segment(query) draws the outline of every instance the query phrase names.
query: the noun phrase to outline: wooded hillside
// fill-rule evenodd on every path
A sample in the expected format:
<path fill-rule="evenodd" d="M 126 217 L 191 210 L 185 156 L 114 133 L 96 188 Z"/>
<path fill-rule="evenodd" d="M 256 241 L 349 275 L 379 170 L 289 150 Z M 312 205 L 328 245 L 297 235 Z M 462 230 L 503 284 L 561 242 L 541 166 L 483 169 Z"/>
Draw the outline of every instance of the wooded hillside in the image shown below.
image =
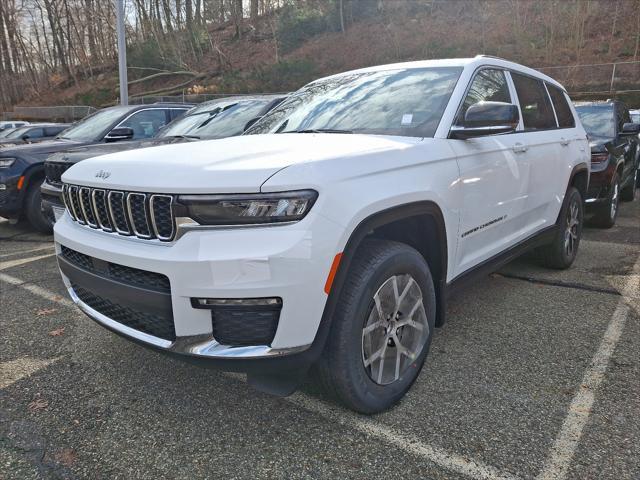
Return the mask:
<path fill-rule="evenodd" d="M 500 56 L 535 67 L 640 61 L 640 0 L 243 0 L 126 0 L 129 79 L 131 96 L 177 93 L 215 93 L 288 91 L 318 76 L 367 65 L 419 59 L 471 56 L 482 53 Z M 118 97 L 113 3 L 105 0 L 1 0 L 0 7 L 0 110 L 7 110 L 17 104 L 82 104 L 100 106 L 115 102 Z M 574 90 L 606 88 L 612 77 L 610 67 L 597 67 L 590 73 L 584 69 L 573 72 L 571 82 Z M 640 63 L 619 66 L 616 89 L 640 89 Z"/>

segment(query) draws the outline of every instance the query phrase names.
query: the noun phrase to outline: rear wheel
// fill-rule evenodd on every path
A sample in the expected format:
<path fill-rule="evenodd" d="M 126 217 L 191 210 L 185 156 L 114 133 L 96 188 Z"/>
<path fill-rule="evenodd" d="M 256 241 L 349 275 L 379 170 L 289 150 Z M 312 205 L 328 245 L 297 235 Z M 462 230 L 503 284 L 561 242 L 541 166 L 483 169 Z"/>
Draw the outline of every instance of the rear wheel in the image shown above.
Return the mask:
<path fill-rule="evenodd" d="M 570 268 L 576 257 L 581 237 L 583 224 L 583 203 L 582 198 L 578 190 L 574 187 L 570 187 L 567 192 L 559 217 L 559 221 L 558 229 L 552 242 L 544 246 L 537 249 L 535 253 L 540 263 L 549 268 L 562 269 Z"/>
<path fill-rule="evenodd" d="M 620 181 L 617 173 L 613 176 L 609 194 L 607 198 L 607 202 L 599 208 L 594 217 L 594 221 L 596 225 L 602 228 L 610 228 L 614 226 L 618 215 L 620 196 Z"/>
<path fill-rule="evenodd" d="M 621 194 L 621 200 L 629 202 L 634 200 L 637 187 L 638 175 L 638 169 L 635 169 L 632 181 L 626 187 L 622 189 Z"/>
<path fill-rule="evenodd" d="M 435 324 L 435 291 L 428 265 L 420 253 L 405 244 L 379 240 L 367 240 L 358 250 L 351 266 L 337 306 L 326 348 L 316 370 L 326 389 L 351 409 L 368 414 L 383 411 L 399 401 L 417 378 L 427 354 Z"/>
<path fill-rule="evenodd" d="M 54 221 L 49 216 L 44 213 L 42 209 L 40 188 L 43 182 L 43 178 L 42 179 L 34 180 L 28 188 L 25 200 L 25 211 L 27 219 L 33 228 L 42 233 L 51 233 Z"/>

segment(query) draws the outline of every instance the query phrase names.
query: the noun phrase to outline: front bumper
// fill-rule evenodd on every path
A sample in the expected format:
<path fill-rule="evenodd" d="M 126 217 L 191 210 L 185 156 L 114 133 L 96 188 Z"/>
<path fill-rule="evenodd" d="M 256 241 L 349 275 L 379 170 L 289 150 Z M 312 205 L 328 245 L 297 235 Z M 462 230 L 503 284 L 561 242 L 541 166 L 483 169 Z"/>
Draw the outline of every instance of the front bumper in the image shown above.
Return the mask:
<path fill-rule="evenodd" d="M 287 357 L 305 351 L 313 342 L 320 323 L 327 297 L 323 289 L 342 231 L 341 226 L 311 211 L 306 218 L 297 224 L 267 227 L 220 229 L 190 231 L 174 243 L 165 245 L 115 235 L 77 225 L 66 213 L 55 225 L 55 242 L 63 279 L 72 299 L 84 313 L 103 326 L 134 341 L 156 349 L 194 359 L 231 363 Z M 69 267 L 61 256 L 62 246 L 103 261 L 165 275 L 170 281 L 170 304 L 175 330 L 175 340 L 160 338 L 129 327 L 99 312 L 80 299 L 72 284 L 83 286 L 86 281 Z M 260 298 L 278 297 L 283 300 L 275 336 L 269 345 L 229 346 L 219 343 L 213 336 L 212 316 L 210 311 L 196 308 L 191 304 L 194 298 Z M 92 285 L 101 296 L 109 297 L 109 287 Z"/>
<path fill-rule="evenodd" d="M 589 182 L 589 186 L 585 202 L 587 206 L 595 207 L 608 202 L 612 179 L 616 171 L 615 164 L 611 164 L 601 171 L 591 171 Z"/>
<path fill-rule="evenodd" d="M 19 174 L 12 174 L 0 171 L 0 216 L 7 218 L 13 218 L 19 216 L 22 208 L 23 192 L 18 187 L 21 175 Z"/>

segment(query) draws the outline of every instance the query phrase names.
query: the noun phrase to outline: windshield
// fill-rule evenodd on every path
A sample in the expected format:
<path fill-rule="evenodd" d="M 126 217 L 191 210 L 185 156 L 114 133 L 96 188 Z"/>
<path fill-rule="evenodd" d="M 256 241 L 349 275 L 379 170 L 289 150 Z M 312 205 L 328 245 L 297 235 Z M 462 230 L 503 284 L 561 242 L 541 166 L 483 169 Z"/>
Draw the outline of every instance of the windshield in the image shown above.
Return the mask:
<path fill-rule="evenodd" d="M 336 76 L 314 82 L 299 90 L 255 124 L 247 133 L 251 134 L 320 131 L 425 137 L 433 136 L 462 69 L 452 67 L 438 68 L 404 69 L 350 73 Z"/>
<path fill-rule="evenodd" d="M 84 142 L 91 141 L 101 141 L 106 130 L 123 115 L 130 110 L 128 107 L 112 107 L 101 110 L 86 117 L 78 123 L 64 131 L 60 138 Z"/>
<path fill-rule="evenodd" d="M 11 128 L 6 128 L 8 129 L 0 130 L 0 138 L 5 138 L 15 130 Z"/>
<path fill-rule="evenodd" d="M 576 110 L 583 125 L 589 136 L 594 137 L 615 137 L 615 126 L 613 105 L 584 105 L 582 106 L 576 106 Z"/>
<path fill-rule="evenodd" d="M 171 123 L 157 137 L 185 136 L 210 139 L 227 137 L 241 134 L 247 122 L 261 115 L 266 106 L 270 103 L 273 99 L 263 99 L 247 101 L 240 100 L 233 103 L 220 103 L 210 106 L 208 110 L 204 111 L 200 109 Z"/>
<path fill-rule="evenodd" d="M 4 137 L 5 138 L 9 139 L 14 138 L 18 138 L 32 127 L 31 126 L 29 127 L 19 127 L 9 131 Z"/>

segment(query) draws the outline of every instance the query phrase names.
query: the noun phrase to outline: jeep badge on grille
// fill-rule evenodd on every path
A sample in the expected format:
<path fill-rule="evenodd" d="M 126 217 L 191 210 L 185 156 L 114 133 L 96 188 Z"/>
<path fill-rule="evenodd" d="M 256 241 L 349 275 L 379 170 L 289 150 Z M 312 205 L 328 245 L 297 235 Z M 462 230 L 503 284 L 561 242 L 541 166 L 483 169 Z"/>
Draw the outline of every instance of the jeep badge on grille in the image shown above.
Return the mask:
<path fill-rule="evenodd" d="M 110 172 L 102 170 L 98 171 L 95 176 L 97 178 L 107 179 L 111 174 Z"/>

